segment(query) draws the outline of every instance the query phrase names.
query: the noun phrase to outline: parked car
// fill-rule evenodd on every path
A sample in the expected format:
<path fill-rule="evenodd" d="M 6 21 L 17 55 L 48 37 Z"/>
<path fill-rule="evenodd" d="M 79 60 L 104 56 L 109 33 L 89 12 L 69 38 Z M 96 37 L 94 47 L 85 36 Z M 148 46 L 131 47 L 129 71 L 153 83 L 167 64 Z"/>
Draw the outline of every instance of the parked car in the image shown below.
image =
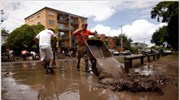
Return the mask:
<path fill-rule="evenodd" d="M 154 51 L 156 50 L 149 48 L 145 48 L 147 49 L 142 50 L 142 53 L 146 55 L 147 54 L 154 54 L 158 53 L 158 51 Z"/>
<path fill-rule="evenodd" d="M 110 52 L 115 56 L 119 56 L 120 54 L 121 53 L 113 49 L 109 49 Z"/>
<path fill-rule="evenodd" d="M 127 50 L 124 51 L 119 54 L 124 55 L 131 55 L 132 54 L 131 51 Z"/>
<path fill-rule="evenodd" d="M 146 54 L 152 54 L 151 49 L 149 48 L 147 48 L 141 51 L 143 52 L 141 53 Z"/>
<path fill-rule="evenodd" d="M 172 51 L 170 50 L 163 50 L 163 53 L 172 53 Z"/>
<path fill-rule="evenodd" d="M 113 55 L 119 56 L 120 54 L 120 52 L 116 51 L 115 52 L 114 50 Z"/>
<path fill-rule="evenodd" d="M 165 49 L 167 50 L 159 49 L 158 52 L 159 54 L 166 55 L 172 54 L 173 52 L 174 51 L 170 50 Z"/>

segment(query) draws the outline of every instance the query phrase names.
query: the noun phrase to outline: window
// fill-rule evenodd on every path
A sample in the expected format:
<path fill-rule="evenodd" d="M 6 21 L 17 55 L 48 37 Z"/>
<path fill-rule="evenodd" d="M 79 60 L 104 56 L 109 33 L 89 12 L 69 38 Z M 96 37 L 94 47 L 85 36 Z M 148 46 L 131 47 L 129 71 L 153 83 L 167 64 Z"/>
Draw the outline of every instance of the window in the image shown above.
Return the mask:
<path fill-rule="evenodd" d="M 48 12 L 48 15 L 51 16 L 55 16 L 55 13 L 53 12 Z"/>
<path fill-rule="evenodd" d="M 73 30 L 75 28 L 72 26 L 70 26 L 70 30 Z"/>
<path fill-rule="evenodd" d="M 54 25 L 54 20 L 49 20 L 49 25 Z"/>
<path fill-rule="evenodd" d="M 42 23 L 40 22 L 37 23 L 38 25 Z"/>
<path fill-rule="evenodd" d="M 63 29 L 64 27 L 64 25 L 62 24 L 58 24 L 58 29 Z"/>
<path fill-rule="evenodd" d="M 41 16 L 39 15 L 36 17 L 39 18 Z"/>
<path fill-rule="evenodd" d="M 62 36 L 66 34 L 64 32 L 60 32 L 59 31 L 58 36 Z"/>
<path fill-rule="evenodd" d="M 76 23 L 77 19 L 76 21 L 76 18 L 72 17 L 70 20 L 71 23 Z"/>
<path fill-rule="evenodd" d="M 84 23 L 84 19 L 81 19 L 81 22 Z"/>

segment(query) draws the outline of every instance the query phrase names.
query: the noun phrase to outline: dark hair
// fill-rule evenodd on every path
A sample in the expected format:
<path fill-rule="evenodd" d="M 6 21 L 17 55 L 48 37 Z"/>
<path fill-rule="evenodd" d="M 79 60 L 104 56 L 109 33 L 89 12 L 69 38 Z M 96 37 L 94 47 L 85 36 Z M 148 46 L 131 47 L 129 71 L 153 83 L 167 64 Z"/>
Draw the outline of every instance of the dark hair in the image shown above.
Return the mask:
<path fill-rule="evenodd" d="M 87 27 L 88 24 L 87 23 L 83 23 L 82 26 L 82 27 L 86 25 Z"/>
<path fill-rule="evenodd" d="M 55 32 L 52 28 L 48 28 L 48 30 L 50 30 L 54 32 L 55 34 Z"/>

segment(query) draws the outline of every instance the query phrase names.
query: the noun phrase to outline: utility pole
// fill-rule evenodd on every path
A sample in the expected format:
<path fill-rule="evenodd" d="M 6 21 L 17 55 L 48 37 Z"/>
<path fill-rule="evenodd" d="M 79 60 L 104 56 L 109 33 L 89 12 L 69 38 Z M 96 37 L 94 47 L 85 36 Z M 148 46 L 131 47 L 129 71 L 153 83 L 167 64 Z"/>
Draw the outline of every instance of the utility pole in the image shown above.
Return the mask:
<path fill-rule="evenodd" d="M 123 33 L 122 26 L 124 25 L 121 25 L 121 50 L 123 47 Z"/>

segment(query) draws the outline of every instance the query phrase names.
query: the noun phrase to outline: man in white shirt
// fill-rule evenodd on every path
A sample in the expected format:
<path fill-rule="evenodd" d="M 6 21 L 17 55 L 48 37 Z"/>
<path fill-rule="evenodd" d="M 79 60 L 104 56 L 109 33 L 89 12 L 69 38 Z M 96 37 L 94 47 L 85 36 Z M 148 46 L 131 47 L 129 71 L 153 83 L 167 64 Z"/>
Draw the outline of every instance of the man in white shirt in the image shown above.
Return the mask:
<path fill-rule="evenodd" d="M 42 61 L 44 68 L 45 66 L 46 72 L 47 74 L 48 72 L 48 68 L 52 74 L 53 72 L 54 74 L 54 70 L 52 69 L 53 59 L 53 53 L 51 45 L 51 37 L 54 37 L 54 45 L 56 45 L 56 43 L 57 39 L 53 29 L 49 29 L 51 28 L 47 29 L 46 29 L 42 31 L 35 36 L 35 40 L 34 38 L 36 44 L 37 44 L 39 39 L 39 46 L 40 56 L 40 60 Z M 49 59 L 50 61 L 48 64 Z"/>
<path fill-rule="evenodd" d="M 13 55 L 14 51 L 13 50 L 9 50 L 9 57 L 10 61 L 14 61 L 14 56 Z"/>

